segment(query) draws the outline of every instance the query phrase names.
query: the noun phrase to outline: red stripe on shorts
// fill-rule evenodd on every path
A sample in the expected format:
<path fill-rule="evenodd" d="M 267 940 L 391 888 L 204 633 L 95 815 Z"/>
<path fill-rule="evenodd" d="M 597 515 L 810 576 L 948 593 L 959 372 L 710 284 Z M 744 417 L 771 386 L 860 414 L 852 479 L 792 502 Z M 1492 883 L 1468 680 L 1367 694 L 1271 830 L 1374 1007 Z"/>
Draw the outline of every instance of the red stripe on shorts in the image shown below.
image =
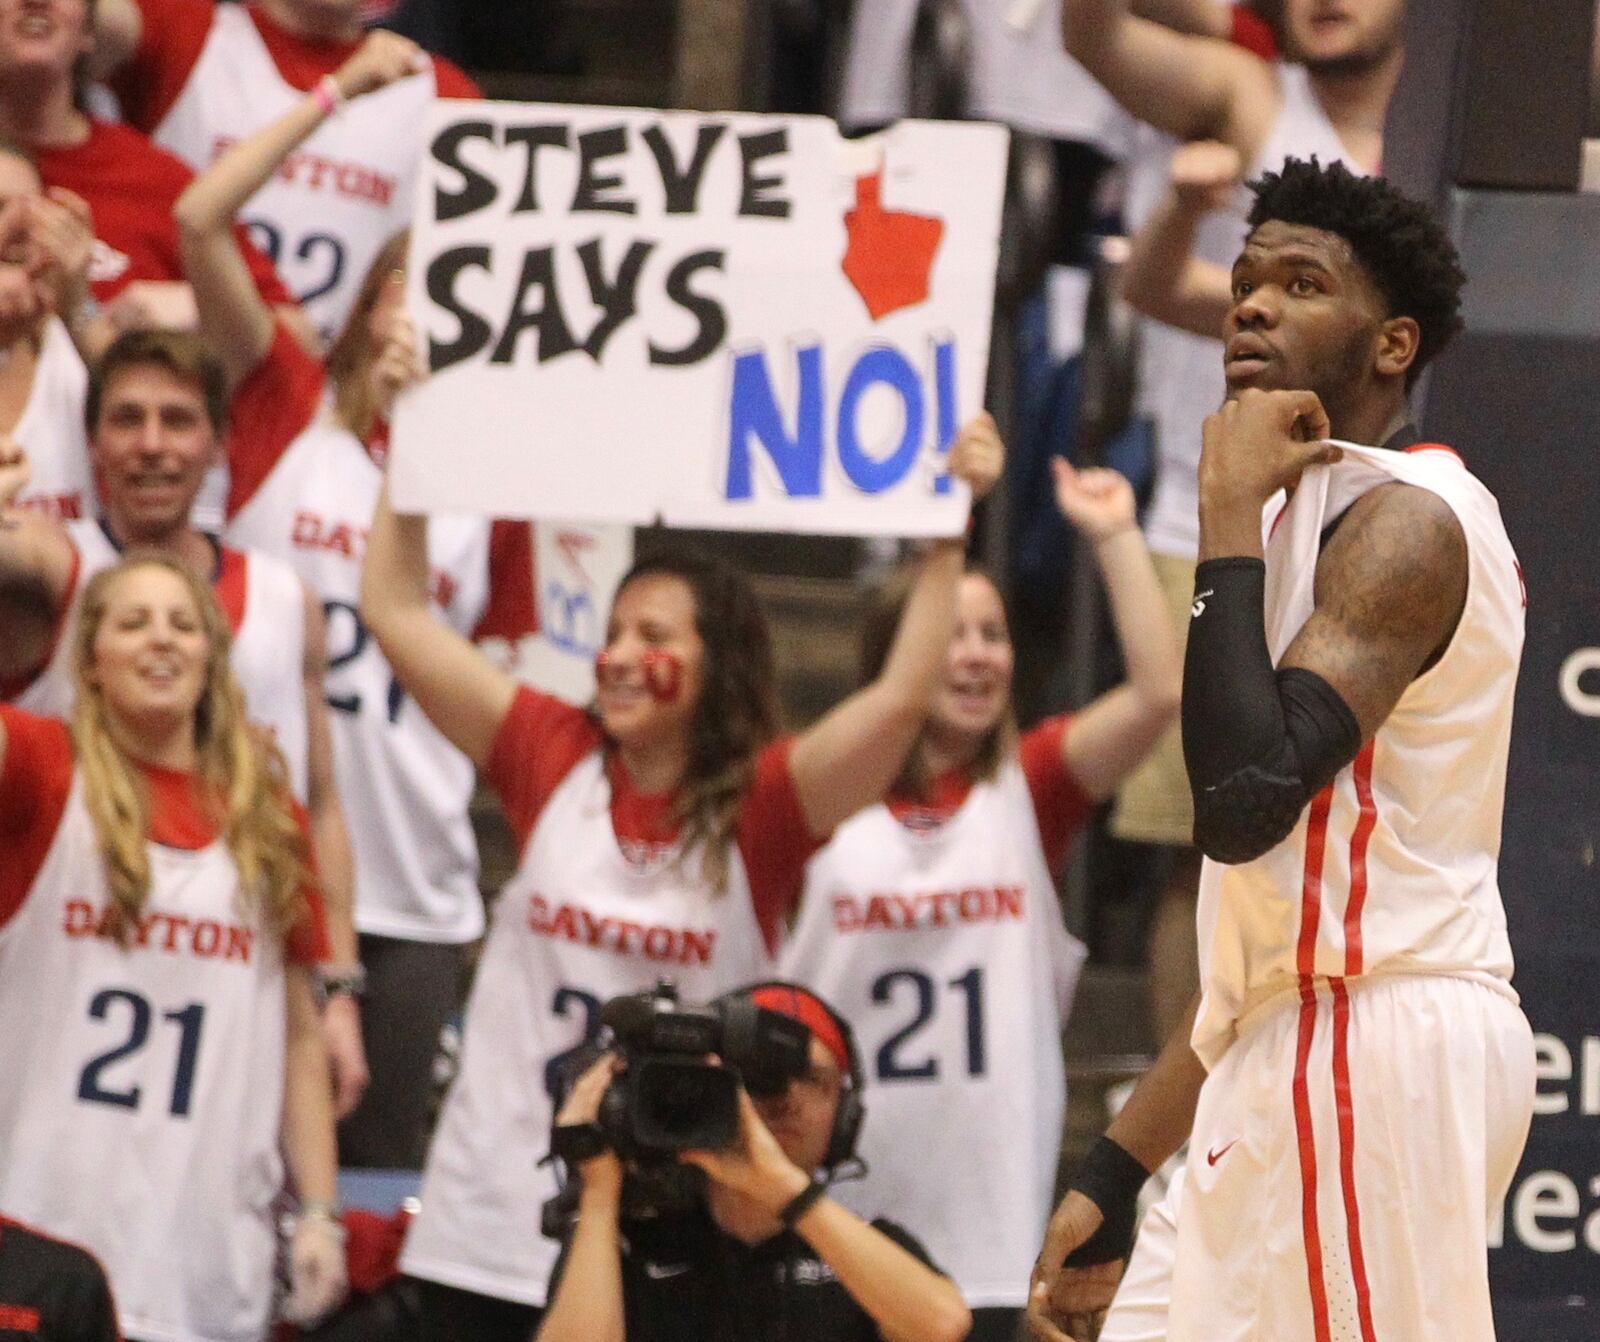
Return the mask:
<path fill-rule="evenodd" d="M 1349 1063 L 1349 1028 L 1350 1008 L 1348 992 L 1343 978 L 1330 979 L 1333 996 L 1333 1071 L 1340 1150 L 1340 1173 L 1353 1281 L 1356 1295 L 1358 1315 L 1363 1342 L 1376 1342 L 1369 1287 L 1360 1232 L 1360 1217 L 1355 1182 L 1354 1159 L 1354 1112 Z"/>
<path fill-rule="evenodd" d="M 1345 975 L 1350 978 L 1363 973 L 1363 948 L 1361 918 L 1368 891 L 1367 853 L 1371 835 L 1376 825 L 1376 809 L 1372 789 L 1372 778 L 1374 743 L 1369 742 L 1355 759 L 1353 773 L 1358 806 L 1358 814 L 1350 845 L 1350 888 L 1344 922 L 1346 950 Z"/>
<path fill-rule="evenodd" d="M 1296 950 L 1301 1003 L 1293 1087 L 1293 1103 L 1302 1187 L 1302 1225 L 1316 1342 L 1332 1342 L 1317 1202 L 1317 1175 L 1315 1141 L 1307 1073 L 1316 1020 L 1315 953 L 1321 915 L 1322 881 L 1328 823 L 1333 794 L 1331 784 L 1314 797 L 1308 817 L 1302 890 L 1301 927 Z"/>

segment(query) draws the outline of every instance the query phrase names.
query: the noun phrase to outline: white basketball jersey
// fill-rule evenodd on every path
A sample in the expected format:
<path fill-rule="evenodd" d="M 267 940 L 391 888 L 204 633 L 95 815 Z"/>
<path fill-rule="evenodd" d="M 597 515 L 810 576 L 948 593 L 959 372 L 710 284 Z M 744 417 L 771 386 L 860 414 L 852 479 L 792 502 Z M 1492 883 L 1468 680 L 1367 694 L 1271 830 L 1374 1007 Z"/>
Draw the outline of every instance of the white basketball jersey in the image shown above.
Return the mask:
<path fill-rule="evenodd" d="M 673 978 L 685 1002 L 701 1001 L 772 974 L 741 855 L 731 852 L 727 888 L 713 896 L 695 855 L 679 866 L 666 859 L 638 868 L 625 857 L 612 827 L 610 786 L 598 750 L 582 759 L 554 791 L 533 829 L 519 867 L 496 905 L 468 1008 L 461 1066 L 429 1151 L 418 1216 L 408 1234 L 401 1267 L 411 1274 L 468 1290 L 532 1305 L 543 1305 L 559 1245 L 540 1234 L 540 1206 L 558 1191 L 553 1170 L 536 1164 L 549 1149 L 553 1110 L 547 1083 L 551 1063 L 584 1042 L 598 1028 L 600 1005 L 614 996 L 652 988 L 660 977 Z"/>
<path fill-rule="evenodd" d="M 270 731 L 284 756 L 293 793 L 303 803 L 308 795 L 309 745 L 304 693 L 305 599 L 301 581 L 289 567 L 266 553 L 235 551 L 224 555 L 223 570 L 215 586 L 226 613 L 237 602 L 243 609 L 234 629 L 230 663 L 243 692 L 250 721 Z M 93 575 L 118 563 L 120 555 L 98 522 L 80 520 L 65 527 L 79 554 L 79 569 L 72 610 L 65 617 L 49 664 L 15 701 L 18 707 L 45 716 L 69 718 L 75 698 L 72 664 L 74 626 L 82 590 Z M 223 591 L 242 576 L 242 590 Z"/>
<path fill-rule="evenodd" d="M 9 1082 L 0 1088 L 0 1204 L 9 1213 L 94 1251 L 109 1272 L 124 1335 L 174 1342 L 257 1342 L 267 1329 L 275 1245 L 271 1207 L 283 1184 L 277 1139 L 285 1070 L 285 986 L 281 942 L 240 911 L 237 870 L 221 842 L 192 853 L 151 844 L 152 887 L 134 944 L 127 951 L 94 933 L 109 901 L 98 844 L 77 777 L 49 853 L 22 907 L 0 931 L 0 1027 Z"/>
<path fill-rule="evenodd" d="M 64 324 L 52 315 L 44 324 L 31 391 L 10 437 L 26 452 L 31 470 L 30 482 L 17 502 L 64 521 L 98 515 L 99 507 L 88 455 L 84 417 L 88 374 Z"/>
<path fill-rule="evenodd" d="M 1371 742 L 1304 811 L 1292 835 L 1259 859 L 1232 867 L 1205 861 L 1200 886 L 1199 927 L 1204 997 L 1193 1040 L 1208 1065 L 1224 1052 L 1242 1015 L 1316 977 L 1349 978 L 1367 974 L 1414 973 L 1471 975 L 1511 995 L 1512 960 L 1497 875 L 1510 728 L 1525 618 L 1521 573 L 1494 499 L 1447 448 L 1400 453 L 1342 443 L 1343 461 L 1307 471 L 1267 545 L 1266 632 L 1275 663 L 1312 612 L 1315 570 L 1322 533 L 1357 497 L 1395 479 L 1434 492 L 1451 507 L 1466 536 L 1469 558 L 1468 596 L 1454 636 L 1440 660 L 1410 684 Z"/>
<path fill-rule="evenodd" d="M 338 335 L 373 260 L 390 237 L 409 225 L 416 171 L 423 145 L 423 122 L 436 94 L 432 69 L 343 106 L 289 157 L 274 178 L 249 201 L 241 217 L 326 339 Z M 282 116 L 307 96 L 284 80 L 245 7 L 217 4 L 209 35 L 185 87 L 151 138 L 200 172 L 227 148 Z"/>
<path fill-rule="evenodd" d="M 359 619 L 360 583 L 367 534 L 383 474 L 353 434 L 323 419 L 299 435 L 227 528 L 230 543 L 275 555 L 323 599 L 329 659 L 326 687 L 339 791 L 353 845 L 356 870 L 355 921 L 360 932 L 412 940 L 461 944 L 483 933 L 482 903 L 477 886 L 477 849 L 467 810 L 475 780 L 473 766 L 402 692 L 381 650 Z M 488 605 L 490 523 L 485 519 L 445 516 L 430 521 L 429 545 L 434 616 L 469 639 Z"/>
<path fill-rule="evenodd" d="M 973 1307 L 1018 1306 L 1026 1300 L 1029 1272 L 1051 1208 L 1065 1098 L 1061 1035 L 1085 951 L 1064 927 L 1024 772 L 1013 757 L 992 782 L 977 782 L 955 815 L 931 830 L 912 829 L 879 804 L 848 820 L 809 865 L 799 920 L 779 959 L 783 976 L 807 984 L 850 1021 L 867 1075 L 866 1120 L 859 1149 L 869 1167 L 864 1182 L 839 1184 L 834 1195 L 866 1218 L 888 1214 L 912 1228 Z"/>
<path fill-rule="evenodd" d="M 1226 392 L 1222 343 L 1148 319 L 1141 326 L 1140 409 L 1154 421 L 1159 465 L 1145 524 L 1146 541 L 1154 552 L 1189 559 L 1196 557 L 1199 536 L 1197 479 L 1203 420 L 1222 405 Z M 1276 69 L 1282 101 L 1277 119 L 1246 174 L 1247 181 L 1280 169 L 1285 158 L 1317 156 L 1324 165 L 1337 161 L 1358 172 L 1316 96 L 1308 74 L 1302 66 L 1278 62 Z M 1129 227 L 1137 228 L 1149 217 L 1166 191 L 1174 141 L 1159 132 L 1142 127 L 1130 173 L 1128 196 Z M 1197 229 L 1193 255 L 1198 259 L 1231 268 L 1245 240 L 1251 197 L 1241 186 L 1231 209 L 1208 212 Z"/>

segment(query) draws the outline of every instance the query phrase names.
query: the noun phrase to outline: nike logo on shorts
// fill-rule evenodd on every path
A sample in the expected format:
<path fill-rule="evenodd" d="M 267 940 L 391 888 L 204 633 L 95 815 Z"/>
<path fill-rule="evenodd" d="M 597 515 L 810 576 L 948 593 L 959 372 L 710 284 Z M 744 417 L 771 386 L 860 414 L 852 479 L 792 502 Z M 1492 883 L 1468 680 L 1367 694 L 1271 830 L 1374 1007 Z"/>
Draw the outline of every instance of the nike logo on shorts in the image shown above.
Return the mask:
<path fill-rule="evenodd" d="M 1233 1139 L 1218 1149 L 1214 1148 L 1207 1153 L 1208 1166 L 1215 1167 L 1218 1163 L 1240 1139 Z"/>

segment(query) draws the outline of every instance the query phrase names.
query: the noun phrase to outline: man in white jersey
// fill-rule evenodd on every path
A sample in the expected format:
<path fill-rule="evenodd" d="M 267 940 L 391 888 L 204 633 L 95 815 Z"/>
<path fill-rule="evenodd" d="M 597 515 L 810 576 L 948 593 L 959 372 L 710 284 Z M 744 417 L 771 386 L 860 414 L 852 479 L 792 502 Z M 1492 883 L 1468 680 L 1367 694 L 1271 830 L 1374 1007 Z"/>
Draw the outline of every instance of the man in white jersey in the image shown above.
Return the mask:
<path fill-rule="evenodd" d="M 1270 60 L 1219 33 L 1179 32 L 1132 12 L 1146 7 L 1123 0 L 1063 0 L 1063 32 L 1067 49 L 1141 125 L 1128 152 L 1127 224 L 1142 229 L 1167 188 L 1169 156 L 1178 141 L 1213 139 L 1232 147 L 1247 178 L 1275 169 L 1290 155 L 1378 170 L 1386 108 L 1401 67 L 1403 0 L 1285 0 L 1277 18 L 1285 60 Z M 1183 628 L 1198 540 L 1196 484 L 1201 422 L 1222 398 L 1221 351 L 1216 341 L 1152 320 L 1142 327 L 1140 405 L 1155 427 L 1158 474 L 1144 529 L 1177 629 Z M 1174 1032 L 1194 984 L 1192 918 L 1199 859 L 1191 844 L 1192 815 L 1176 727 L 1120 792 L 1110 827 L 1119 838 L 1165 846 L 1173 858 L 1152 937 L 1155 1024 L 1162 1039 Z M 1205 215 L 1194 234 L 1196 256 L 1229 266 L 1245 235 L 1243 191 L 1228 208 Z"/>
<path fill-rule="evenodd" d="M 1496 873 L 1506 765 L 1525 604 L 1519 569 L 1493 499 L 1447 448 L 1420 444 L 1407 423 L 1406 391 L 1457 328 L 1461 274 L 1452 244 L 1428 211 L 1379 181 L 1292 160 L 1257 184 L 1249 240 L 1235 265 L 1225 360 L 1230 401 L 1207 421 L 1200 473 L 1201 541 L 1185 675 L 1182 731 L 1204 863 L 1200 911 L 1202 986 L 1189 1037 L 1170 1044 L 1076 1176 L 1050 1224 L 1029 1316 L 1040 1339 L 1090 1338 L 1126 1258 L 1138 1186 L 1193 1130 L 1180 1195 L 1140 1233 L 1126 1302 L 1118 1295 L 1100 1338 L 1259 1342 L 1492 1337 L 1486 1234 L 1526 1141 L 1533 1094 L 1532 1034 L 1518 1006 Z"/>
<path fill-rule="evenodd" d="M 363 0 L 269 0 L 239 5 L 206 0 L 101 0 L 97 54 L 106 62 L 123 62 L 113 80 L 127 121 L 198 172 L 209 166 L 226 148 L 268 125 L 312 92 L 342 102 L 345 95 L 333 77 L 361 44 Z M 438 57 L 414 76 L 339 108 L 253 197 L 242 216 L 326 341 L 338 336 L 378 251 L 397 232 L 408 227 L 423 123 L 436 97 L 477 98 L 477 86 L 451 63 Z"/>
<path fill-rule="evenodd" d="M 230 656 L 252 720 L 272 732 L 285 755 L 293 788 L 308 807 L 330 914 L 331 980 L 357 961 L 350 909 L 353 878 L 344 819 L 338 803 L 322 683 L 326 663 L 321 606 L 285 563 L 259 552 L 228 549 L 190 523 L 190 510 L 226 425 L 226 388 L 220 366 L 195 337 L 180 332 L 132 332 L 115 341 L 93 373 L 85 409 L 91 464 L 104 506 L 103 518 L 61 524 L 40 515 L 17 516 L 0 535 L 0 585 L 12 591 L 29 588 L 54 617 L 54 631 L 44 648 L 25 638 L 0 649 L 0 695 L 35 713 L 67 717 L 75 697 L 67 626 L 87 576 L 112 564 L 125 547 L 150 547 L 174 552 L 212 579 L 235 635 Z M 326 1021 L 340 1111 L 353 1106 L 366 1082 L 356 1005 L 346 997 L 334 997 Z"/>

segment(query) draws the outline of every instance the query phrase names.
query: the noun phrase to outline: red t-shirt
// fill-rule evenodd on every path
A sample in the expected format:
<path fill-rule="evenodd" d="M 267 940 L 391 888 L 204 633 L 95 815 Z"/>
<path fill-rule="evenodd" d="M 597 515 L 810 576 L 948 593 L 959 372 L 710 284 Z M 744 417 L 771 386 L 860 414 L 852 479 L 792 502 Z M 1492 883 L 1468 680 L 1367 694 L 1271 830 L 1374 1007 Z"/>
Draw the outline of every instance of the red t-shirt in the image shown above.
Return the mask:
<path fill-rule="evenodd" d="M 319 413 L 326 379 L 323 365 L 303 348 L 282 325 L 277 326 L 268 354 L 237 388 L 231 401 L 228 446 L 230 485 L 226 511 L 229 519 L 235 517 L 259 490 L 287 449 Z M 491 523 L 489 559 L 489 600 L 473 636 L 517 639 L 538 631 L 537 603 L 534 588 L 532 530 L 529 522 L 503 519 Z M 379 451 L 386 441 L 386 429 L 370 450 Z"/>
<path fill-rule="evenodd" d="M 1053 875 L 1059 878 L 1075 837 L 1096 807 L 1065 763 L 1064 744 L 1072 722 L 1072 714 L 1062 714 L 1044 720 L 1022 736 L 1019 745 L 1019 761 L 1027 781 L 1046 860 Z M 932 827 L 944 823 L 962 806 L 971 790 L 972 778 L 966 770 L 956 768 L 929 780 L 925 798 L 889 797 L 886 802 L 893 814 L 907 824 Z"/>
<path fill-rule="evenodd" d="M 44 186 L 64 188 L 82 197 L 92 209 L 97 246 L 90 277 L 94 298 L 104 304 L 135 280 L 171 281 L 185 279 L 172 209 L 194 175 L 187 166 L 126 125 L 91 120 L 88 140 L 76 146 L 33 146 L 34 159 Z M 242 227 L 234 230 L 258 289 L 265 301 L 276 306 L 293 301 L 266 256 L 250 242 Z"/>
<path fill-rule="evenodd" d="M 211 27 L 217 0 L 137 0 L 143 21 L 140 41 L 132 56 L 110 81 L 129 123 L 150 134 L 179 98 L 200 56 Z M 362 39 L 330 42 L 305 38 L 282 27 L 252 5 L 248 11 L 282 77 L 292 87 L 308 93 L 322 77 L 336 72 L 361 44 Z M 478 87 L 461 69 L 443 57 L 433 57 L 436 85 L 441 97 L 474 99 L 482 96 Z"/>
<path fill-rule="evenodd" d="M 525 849 L 545 805 L 573 768 L 604 743 L 600 726 L 591 714 L 525 686 L 520 687 L 497 733 L 485 773 L 500 798 L 521 852 Z M 788 765 L 793 737 L 772 741 L 757 754 L 753 779 L 741 803 L 734 839 L 749 880 L 756 916 L 770 952 L 777 946 L 783 924 L 799 901 L 805 864 L 824 841 L 812 836 Z M 679 831 L 671 816 L 675 793 L 650 795 L 639 792 L 618 758 L 614 755 L 607 761 L 613 831 L 620 844 L 659 847 L 673 843 Z"/>
<path fill-rule="evenodd" d="M 75 769 L 71 737 L 66 724 L 0 704 L 0 720 L 5 732 L 4 761 L 0 768 L 0 850 L 7 856 L 0 866 L 0 926 L 4 926 L 22 907 L 48 855 L 66 807 Z M 197 852 L 215 840 L 218 831 L 207 815 L 193 774 L 140 764 L 139 769 L 148 790 L 151 841 L 165 847 Z M 329 957 L 325 909 L 319 891 L 307 889 L 307 911 L 286 939 L 286 954 L 291 961 L 311 965 Z M 297 803 L 294 810 L 309 854 L 312 848 L 308 817 Z"/>
<path fill-rule="evenodd" d="M 1242 5 L 1234 5 L 1231 10 L 1231 39 L 1233 43 L 1250 51 L 1268 61 L 1277 61 L 1279 53 L 1275 34 L 1271 25 L 1259 15 Z"/>

